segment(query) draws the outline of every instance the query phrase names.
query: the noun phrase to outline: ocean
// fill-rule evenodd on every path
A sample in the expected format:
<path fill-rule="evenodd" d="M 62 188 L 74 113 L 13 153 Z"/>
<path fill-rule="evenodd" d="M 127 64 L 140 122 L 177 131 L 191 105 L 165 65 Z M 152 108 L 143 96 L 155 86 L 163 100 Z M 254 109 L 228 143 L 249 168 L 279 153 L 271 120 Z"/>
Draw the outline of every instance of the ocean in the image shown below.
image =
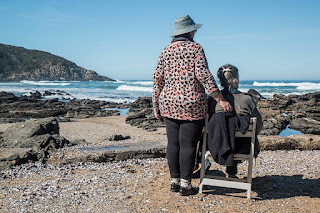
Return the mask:
<path fill-rule="evenodd" d="M 25 80 L 18 82 L 0 82 L 0 91 L 4 91 L 13 93 L 17 96 L 28 95 L 32 92 L 38 91 L 43 94 L 44 91 L 49 91 L 54 92 L 58 90 L 66 92 L 67 94 L 61 93 L 63 94 L 44 97 L 49 99 L 54 98 L 67 98 L 101 100 L 120 103 L 132 103 L 139 97 L 152 96 L 152 88 L 153 82 L 150 80 L 118 80 L 114 82 L 104 81 L 87 81 L 83 82 L 77 81 L 30 81 Z M 320 80 L 312 80 L 308 81 L 241 81 L 239 87 L 240 91 L 245 92 L 250 89 L 254 89 L 260 93 L 263 96 L 267 98 L 271 97 L 275 94 L 282 94 L 287 95 L 294 94 L 298 95 L 320 91 Z"/>
<path fill-rule="evenodd" d="M 57 98 L 64 102 L 63 98 L 68 99 L 83 99 L 100 100 L 119 103 L 131 103 L 140 97 L 152 97 L 152 90 L 153 82 L 150 80 L 118 80 L 113 82 L 107 81 L 87 81 L 83 82 L 77 81 L 29 81 L 25 80 L 18 82 L 0 82 L 0 91 L 4 91 L 13 93 L 17 96 L 28 95 L 32 92 L 39 91 L 42 95 L 46 90 L 57 94 L 43 97 L 47 99 Z M 312 80 L 308 81 L 240 81 L 239 91 L 246 92 L 250 89 L 254 89 L 266 98 L 272 97 L 275 94 L 281 94 L 288 95 L 293 94 L 298 95 L 320 91 L 320 80 Z M 297 134 L 304 134 L 299 131 L 290 129 L 289 126 L 278 135 L 285 137 Z M 120 111 L 120 115 L 126 115 L 128 109 L 116 109 Z M 57 93 L 57 89 L 62 92 Z"/>

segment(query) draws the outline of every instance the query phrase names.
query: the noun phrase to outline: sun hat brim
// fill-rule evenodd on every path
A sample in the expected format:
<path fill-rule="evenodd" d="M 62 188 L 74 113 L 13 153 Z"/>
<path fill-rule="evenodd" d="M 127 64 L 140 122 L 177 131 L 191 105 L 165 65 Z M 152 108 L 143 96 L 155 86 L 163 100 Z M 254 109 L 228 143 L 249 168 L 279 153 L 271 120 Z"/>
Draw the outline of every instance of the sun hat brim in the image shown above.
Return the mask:
<path fill-rule="evenodd" d="M 177 27 L 171 36 L 173 37 L 174 36 L 180 35 L 194 31 L 199 29 L 202 25 L 203 24 L 196 24 L 192 25 L 188 26 L 190 27 L 185 28 L 177 29 Z"/>

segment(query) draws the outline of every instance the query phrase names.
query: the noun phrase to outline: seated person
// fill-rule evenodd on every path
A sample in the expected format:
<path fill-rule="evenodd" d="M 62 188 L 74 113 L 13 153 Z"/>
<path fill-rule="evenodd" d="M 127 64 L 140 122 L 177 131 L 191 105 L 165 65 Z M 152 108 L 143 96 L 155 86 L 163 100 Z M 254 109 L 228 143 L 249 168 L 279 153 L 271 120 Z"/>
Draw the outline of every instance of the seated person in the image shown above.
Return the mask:
<path fill-rule="evenodd" d="M 220 67 L 217 73 L 221 86 L 223 87 L 222 94 L 224 97 L 232 106 L 236 115 L 239 116 L 248 116 L 257 118 L 257 130 L 256 128 L 257 135 L 261 131 L 263 124 L 262 118 L 259 112 L 253 99 L 249 94 L 243 93 L 238 90 L 239 84 L 239 75 L 238 70 L 234 65 L 227 64 L 221 67 Z M 243 144 L 236 137 L 235 146 L 235 153 L 244 153 L 248 152 L 251 143 L 247 143 L 247 146 Z M 217 113 L 224 112 L 223 108 L 213 100 L 209 100 L 209 109 L 214 109 L 214 112 Z M 229 177 L 234 177 L 237 173 L 237 162 L 235 162 L 233 166 L 227 166 L 226 171 Z M 257 156 L 259 152 L 259 144 L 256 140 L 255 151 L 254 155 Z"/>

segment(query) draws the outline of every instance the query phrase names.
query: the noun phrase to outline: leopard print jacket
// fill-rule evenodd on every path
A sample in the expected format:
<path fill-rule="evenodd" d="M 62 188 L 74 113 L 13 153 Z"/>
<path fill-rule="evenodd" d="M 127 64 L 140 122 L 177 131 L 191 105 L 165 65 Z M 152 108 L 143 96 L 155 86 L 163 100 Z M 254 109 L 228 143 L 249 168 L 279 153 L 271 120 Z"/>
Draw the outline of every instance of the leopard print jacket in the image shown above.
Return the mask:
<path fill-rule="evenodd" d="M 202 47 L 198 43 L 189 41 L 184 41 L 182 42 L 175 42 L 164 48 L 158 60 L 153 76 L 153 106 L 155 115 L 161 115 L 162 117 L 171 118 L 179 120 L 199 120 L 204 119 L 208 107 L 205 89 L 210 94 L 216 94 L 220 92 L 213 76 L 210 72 L 208 66 L 204 51 Z"/>

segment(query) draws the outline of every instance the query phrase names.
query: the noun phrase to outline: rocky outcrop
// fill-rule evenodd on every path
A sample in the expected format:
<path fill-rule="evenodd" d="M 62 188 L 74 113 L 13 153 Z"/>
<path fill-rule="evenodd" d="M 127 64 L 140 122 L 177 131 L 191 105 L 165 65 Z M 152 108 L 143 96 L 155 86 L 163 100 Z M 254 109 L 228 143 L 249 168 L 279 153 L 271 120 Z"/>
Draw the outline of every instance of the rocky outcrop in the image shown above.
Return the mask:
<path fill-rule="evenodd" d="M 69 147 L 51 155 L 47 162 L 47 163 L 52 164 L 72 164 L 82 162 L 96 162 L 100 163 L 103 162 L 122 161 L 135 158 L 136 159 L 166 157 L 166 146 L 158 142 L 131 143 L 119 143 L 121 142 L 113 144 L 115 145 L 105 147 L 97 146 L 73 147 Z"/>
<path fill-rule="evenodd" d="M 117 110 L 104 110 L 107 108 L 124 108 L 128 106 L 124 104 L 118 104 L 109 102 L 92 100 L 85 99 L 81 100 L 74 100 L 61 101 L 57 98 L 48 100 L 43 100 L 42 95 L 38 92 L 33 93 L 29 96 L 25 96 L 17 97 L 12 93 L 0 92 L 0 123 L 13 122 L 19 121 L 32 118 L 59 117 L 57 118 L 61 119 L 66 122 L 69 118 L 78 118 L 99 117 L 103 117 L 113 115 L 120 115 L 120 112 Z M 49 94 L 48 90 L 44 93 Z M 61 90 L 59 93 L 63 93 Z"/>
<path fill-rule="evenodd" d="M 58 149 L 71 144 L 69 141 L 59 135 L 59 128 L 58 121 L 54 118 L 44 118 L 46 119 L 31 120 L 21 123 L 17 123 L 8 129 L 0 135 L 0 146 L 1 150 L 0 159 L 0 168 L 4 169 L 14 165 L 18 165 L 23 163 L 30 162 L 38 161 L 45 162 L 48 157 L 50 152 L 55 151 Z"/>
<path fill-rule="evenodd" d="M 256 90 L 249 90 L 248 92 L 254 99 L 257 103 L 258 108 L 263 118 L 263 122 L 264 126 L 262 132 L 261 130 L 260 135 L 277 135 L 289 125 L 291 129 L 299 130 L 303 133 L 320 135 L 320 92 L 313 93 L 302 95 L 292 95 L 286 96 L 279 94 L 275 95 L 271 98 L 266 99 L 260 95 Z M 138 98 L 134 103 L 131 104 L 126 121 L 127 123 L 150 131 L 155 131 L 158 127 L 162 127 L 165 125 L 156 119 L 153 114 L 151 97 Z"/>
<path fill-rule="evenodd" d="M 126 119 L 126 123 L 127 123 L 133 126 L 137 126 L 138 128 L 142 128 L 148 131 L 154 131 L 158 129 L 156 128 L 163 127 L 164 127 L 164 123 L 157 120 L 154 115 L 152 105 L 152 98 L 150 97 L 139 97 L 135 102 L 131 104 L 129 109 L 127 118 Z"/>
<path fill-rule="evenodd" d="M 290 128 L 294 129 L 299 130 L 304 133 L 307 134 L 315 134 L 319 135 L 320 133 L 320 121 L 315 120 L 311 118 L 294 118 L 290 123 Z"/>
<path fill-rule="evenodd" d="M 91 80 L 96 81 L 114 81 L 114 80 L 104 76 L 99 75 L 94 71 L 85 69 L 76 65 L 76 64 L 61 57 L 46 52 L 35 50 L 29 50 L 22 47 L 18 47 L 9 45 L 0 44 L 0 81 L 17 81 L 26 80 L 41 81 L 45 80 L 54 81 L 58 81 L 62 80 L 69 81 L 87 81 Z"/>
<path fill-rule="evenodd" d="M 320 148 L 320 136 L 318 135 L 293 135 L 288 137 L 274 136 L 266 136 L 260 135 L 259 138 L 260 146 L 261 150 L 291 150 L 295 149 L 304 150 L 319 150 Z"/>
<path fill-rule="evenodd" d="M 320 92 L 316 92 L 303 95 L 291 95 L 287 96 L 279 94 L 275 95 L 271 98 L 266 99 L 258 101 L 258 108 L 264 120 L 264 127 L 260 134 L 265 135 L 277 135 L 289 125 L 291 129 L 299 130 L 303 133 L 308 134 L 313 134 L 320 135 Z"/>

